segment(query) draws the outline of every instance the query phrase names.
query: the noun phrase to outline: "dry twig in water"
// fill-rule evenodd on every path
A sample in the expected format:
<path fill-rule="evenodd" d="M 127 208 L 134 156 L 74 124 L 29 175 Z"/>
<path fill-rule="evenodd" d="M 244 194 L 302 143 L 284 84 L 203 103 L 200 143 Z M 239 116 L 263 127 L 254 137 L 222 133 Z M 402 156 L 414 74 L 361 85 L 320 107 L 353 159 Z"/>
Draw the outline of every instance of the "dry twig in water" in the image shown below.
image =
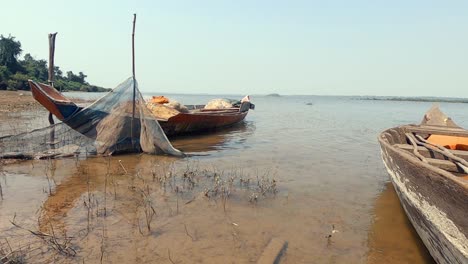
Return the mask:
<path fill-rule="evenodd" d="M 52 234 L 50 234 L 44 233 L 40 231 L 34 231 L 23 227 L 14 222 L 15 218 L 14 216 L 13 220 L 10 220 L 10 223 L 14 226 L 20 229 L 27 231 L 36 237 L 37 237 L 41 239 L 45 242 L 52 248 L 62 254 L 66 256 L 72 257 L 76 255 L 76 251 L 69 245 L 71 241 L 72 237 L 67 237 L 66 234 L 61 242 L 55 235 L 52 225 L 51 224 L 51 228 Z"/>
<path fill-rule="evenodd" d="M 184 227 L 185 229 L 186 235 L 190 237 L 192 241 L 196 241 L 196 239 L 191 235 L 189 233 L 187 229 L 186 223 L 185 225 L 184 223 Z"/>
<path fill-rule="evenodd" d="M 128 174 L 128 172 L 122 163 L 120 159 L 119 161 L 118 161 L 123 170 L 124 170 L 125 174 Z"/>
<path fill-rule="evenodd" d="M 168 249 L 168 257 L 169 261 L 173 264 L 174 264 L 176 263 L 172 260 L 170 252 L 170 249 Z"/>

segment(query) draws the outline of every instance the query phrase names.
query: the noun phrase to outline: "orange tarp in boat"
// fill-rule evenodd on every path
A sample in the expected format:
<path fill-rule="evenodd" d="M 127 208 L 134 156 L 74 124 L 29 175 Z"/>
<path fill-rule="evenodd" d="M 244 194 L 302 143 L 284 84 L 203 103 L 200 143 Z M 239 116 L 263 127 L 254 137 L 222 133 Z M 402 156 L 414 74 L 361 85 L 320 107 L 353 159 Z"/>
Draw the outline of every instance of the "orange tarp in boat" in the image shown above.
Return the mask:
<path fill-rule="evenodd" d="M 446 148 L 454 150 L 468 150 L 468 137 L 458 137 L 454 136 L 438 135 L 434 135 L 436 134 L 432 135 L 427 139 L 430 143 L 435 144 L 446 147 Z"/>
<path fill-rule="evenodd" d="M 169 99 L 167 97 L 163 96 L 152 96 L 152 98 L 150 102 L 153 103 L 158 104 L 162 104 L 169 103 Z"/>

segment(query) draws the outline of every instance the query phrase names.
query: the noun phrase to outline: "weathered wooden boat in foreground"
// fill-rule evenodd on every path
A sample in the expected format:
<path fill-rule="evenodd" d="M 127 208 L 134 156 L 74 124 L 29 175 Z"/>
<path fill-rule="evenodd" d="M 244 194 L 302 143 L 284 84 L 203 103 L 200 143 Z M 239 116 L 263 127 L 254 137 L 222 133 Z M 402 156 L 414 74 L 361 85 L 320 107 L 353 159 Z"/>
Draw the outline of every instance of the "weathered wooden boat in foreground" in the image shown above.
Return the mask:
<path fill-rule="evenodd" d="M 449 118 L 442 113 L 437 107 L 433 107 L 425 116 L 421 125 L 406 125 L 389 129 L 381 133 L 378 139 L 380 144 L 383 161 L 403 207 L 409 219 L 432 256 L 439 263 L 468 263 L 468 135 L 468 131 L 459 127 Z"/>
<path fill-rule="evenodd" d="M 212 131 L 232 126 L 244 120 L 250 109 L 254 109 L 254 104 L 247 102 L 242 102 L 239 107 L 235 107 L 222 109 L 203 109 L 204 105 L 186 105 L 189 110 L 187 113 L 181 112 L 173 116 L 167 118 L 156 116 L 155 117 L 167 136 L 171 136 L 182 135 L 192 133 L 200 133 Z M 76 125 L 73 116 L 81 111 L 83 107 L 79 106 L 73 102 L 51 86 L 29 80 L 29 84 L 33 95 L 36 100 L 50 112 L 56 116 L 60 120 L 72 127 L 82 124 L 87 121 L 82 119 L 76 120 Z"/>

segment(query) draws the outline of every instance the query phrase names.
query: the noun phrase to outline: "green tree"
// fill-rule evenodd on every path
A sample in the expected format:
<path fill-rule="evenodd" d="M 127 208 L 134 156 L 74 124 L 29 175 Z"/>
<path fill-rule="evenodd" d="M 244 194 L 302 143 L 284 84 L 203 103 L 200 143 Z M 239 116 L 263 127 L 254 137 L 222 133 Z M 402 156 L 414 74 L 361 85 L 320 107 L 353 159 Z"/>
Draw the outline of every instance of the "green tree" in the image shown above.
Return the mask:
<path fill-rule="evenodd" d="M 63 73 L 58 66 L 54 66 L 54 72 L 55 78 L 56 80 L 60 80 L 63 79 Z"/>
<path fill-rule="evenodd" d="M 76 82 L 82 84 L 87 84 L 85 80 L 86 76 L 87 77 L 83 72 L 79 72 L 78 76 L 71 71 L 68 71 L 67 74 L 67 80 L 72 82 Z"/>
<path fill-rule="evenodd" d="M 82 72 L 79 72 L 79 76 L 78 74 L 80 81 L 80 83 L 85 84 L 87 84 L 87 81 L 86 83 L 85 78 L 88 76 L 86 75 Z"/>
<path fill-rule="evenodd" d="M 6 90 L 8 86 L 8 80 L 10 79 L 11 73 L 6 66 L 0 66 L 0 90 Z"/>
<path fill-rule="evenodd" d="M 48 68 L 46 60 L 36 60 L 31 54 L 27 53 L 21 61 L 17 59 L 22 51 L 20 42 L 10 35 L 7 38 L 0 34 L 0 90 L 29 90 L 28 79 L 33 79 L 40 82 L 47 82 L 48 78 Z M 71 71 L 68 71 L 65 77 L 58 66 L 54 66 L 55 82 L 55 87 L 60 90 L 65 91 L 100 91 L 98 92 L 111 90 L 92 85 L 86 82 L 87 75 L 82 72 L 75 74 Z"/>
<path fill-rule="evenodd" d="M 20 68 L 19 63 L 18 65 L 17 57 L 21 54 L 22 50 L 21 48 L 21 44 L 19 41 L 15 41 L 15 37 L 13 37 L 10 35 L 7 37 L 2 36 L 4 35 L 0 35 L 0 66 L 6 66 L 11 73 L 16 73 Z"/>
<path fill-rule="evenodd" d="M 22 66 L 24 73 L 28 75 L 31 79 L 35 79 L 41 81 L 47 81 L 48 77 L 48 73 L 47 62 L 44 60 L 35 60 L 29 53 L 24 56 L 24 60 L 20 61 L 20 65 Z"/>
<path fill-rule="evenodd" d="M 18 72 L 16 73 L 10 77 L 10 80 L 8 80 L 7 85 L 8 85 L 7 90 L 29 90 L 28 79 L 29 79 L 28 75 L 26 75 Z"/>

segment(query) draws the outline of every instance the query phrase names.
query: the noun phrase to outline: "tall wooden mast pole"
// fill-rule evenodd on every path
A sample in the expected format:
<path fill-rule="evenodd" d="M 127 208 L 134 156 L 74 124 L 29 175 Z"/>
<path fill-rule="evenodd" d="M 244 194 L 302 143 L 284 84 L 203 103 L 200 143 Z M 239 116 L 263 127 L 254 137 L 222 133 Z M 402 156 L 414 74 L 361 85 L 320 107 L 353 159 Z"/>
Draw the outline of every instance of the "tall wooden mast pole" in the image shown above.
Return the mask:
<path fill-rule="evenodd" d="M 53 88 L 54 84 L 54 62 L 55 44 L 55 40 L 57 33 L 58 32 L 54 33 L 50 33 L 48 36 L 49 42 L 49 58 L 48 77 L 48 82 Z M 50 125 L 54 124 L 53 116 L 51 112 L 49 112 L 48 120 Z M 51 133 L 51 140 L 53 140 L 53 136 Z"/>
<path fill-rule="evenodd" d="M 135 30 L 136 18 L 136 14 L 134 14 L 133 24 L 132 39 L 132 71 L 133 77 L 135 80 L 135 54 L 134 43 Z"/>
<path fill-rule="evenodd" d="M 55 40 L 57 33 L 58 32 L 54 33 L 50 33 L 48 36 L 49 40 L 49 60 L 48 77 L 48 81 L 51 86 L 54 86 L 54 62 L 55 44 Z"/>
<path fill-rule="evenodd" d="M 136 18 L 136 14 L 134 14 L 133 22 L 132 39 L 132 65 L 133 85 L 133 106 L 132 111 L 131 130 L 131 135 L 132 147 L 135 148 L 134 141 L 134 137 L 133 133 L 134 127 L 135 111 L 136 105 L 135 106 L 136 92 L 136 87 L 135 68 L 135 53 L 134 42 L 135 30 Z"/>

